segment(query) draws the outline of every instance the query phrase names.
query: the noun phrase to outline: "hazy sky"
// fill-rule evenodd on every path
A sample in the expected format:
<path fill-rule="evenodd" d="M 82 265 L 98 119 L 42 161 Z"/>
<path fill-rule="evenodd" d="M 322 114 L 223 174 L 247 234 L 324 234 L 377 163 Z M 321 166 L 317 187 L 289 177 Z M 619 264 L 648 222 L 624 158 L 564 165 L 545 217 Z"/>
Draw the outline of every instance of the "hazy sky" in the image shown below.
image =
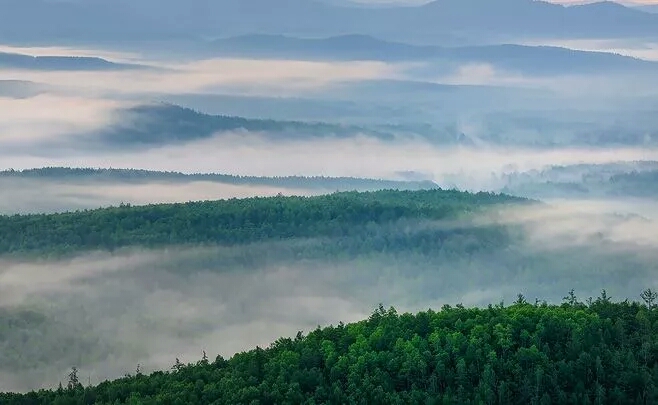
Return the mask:
<path fill-rule="evenodd" d="M 373 3 L 404 4 L 421 4 L 430 2 L 432 0 L 352 0 L 353 2 L 364 3 Z M 658 5 L 658 0 L 619 0 L 618 3 L 630 5 Z M 590 3 L 598 0 L 548 0 L 555 3 L 567 4 Z"/>
<path fill-rule="evenodd" d="M 620 3 L 632 5 L 632 4 L 643 5 L 647 5 L 658 4 L 658 0 L 621 0 L 616 2 Z M 550 2 L 566 4 L 573 3 L 591 3 L 596 1 L 571 0 L 553 0 Z"/>

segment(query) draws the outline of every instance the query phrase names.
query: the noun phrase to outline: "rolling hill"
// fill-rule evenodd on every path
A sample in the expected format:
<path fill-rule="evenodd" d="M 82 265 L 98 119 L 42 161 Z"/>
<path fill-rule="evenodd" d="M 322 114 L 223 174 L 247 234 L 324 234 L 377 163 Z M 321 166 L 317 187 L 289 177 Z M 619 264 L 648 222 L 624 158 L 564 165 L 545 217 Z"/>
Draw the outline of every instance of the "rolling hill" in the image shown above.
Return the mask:
<path fill-rule="evenodd" d="M 483 207 L 503 203 L 520 203 L 528 200 L 509 196 L 480 193 L 474 194 L 436 189 L 419 191 L 382 191 L 366 193 L 347 192 L 315 197 L 285 197 L 240 199 L 141 206 L 128 206 L 54 214 L 0 216 L 0 254 L 17 254 L 72 252 L 95 250 L 112 250 L 122 247 L 153 247 L 173 245 L 208 244 L 234 245 L 280 239 L 360 236 L 370 238 L 368 228 L 372 225 L 384 226 L 402 220 L 436 220 L 450 218 Z"/>
<path fill-rule="evenodd" d="M 475 137 L 488 144 L 518 145 L 532 145 L 538 147 L 550 147 L 568 142 L 574 145 L 604 146 L 611 145 L 653 145 L 658 139 L 653 124 L 656 119 L 652 111 L 640 111 L 636 114 L 604 117 L 600 114 L 585 119 L 579 114 L 574 118 L 565 114 L 559 115 L 505 112 L 498 111 L 485 114 L 481 119 L 481 124 L 487 127 L 487 132 L 481 135 L 464 133 L 455 122 L 448 121 L 413 123 L 378 122 L 366 125 L 360 125 L 300 120 L 279 120 L 208 114 L 171 104 L 159 103 L 142 105 L 117 111 L 117 119 L 110 125 L 94 131 L 78 132 L 54 141 L 42 142 L 41 146 L 56 148 L 61 146 L 105 150 L 127 148 L 144 149 L 173 144 L 181 144 L 216 137 L 226 137 L 248 133 L 269 140 L 347 139 L 364 136 L 384 141 L 421 138 L 434 145 L 473 145 Z M 509 100 L 520 95 L 505 88 L 492 88 L 473 86 L 448 86 L 419 82 L 371 81 L 344 88 L 338 87 L 333 90 L 356 101 L 365 96 L 367 100 L 395 92 L 396 97 L 419 97 L 418 89 L 424 92 L 423 97 L 441 98 L 453 103 L 459 101 L 472 106 L 478 96 L 481 104 L 497 98 L 493 95 L 509 95 Z M 552 129 L 564 129 L 569 124 L 569 129 L 556 136 Z M 539 100 L 522 93 L 526 100 Z"/>
<path fill-rule="evenodd" d="M 90 133 L 79 134 L 76 139 L 84 141 L 91 147 L 150 147 L 173 143 L 181 143 L 208 138 L 213 136 L 240 131 L 252 132 L 280 139 L 294 139 L 335 136 L 340 137 L 350 137 L 360 133 L 384 139 L 393 139 L 393 134 L 382 131 L 370 130 L 355 126 L 313 122 L 272 120 L 206 114 L 187 108 L 162 103 L 143 105 L 118 111 L 122 119 L 109 127 Z"/>

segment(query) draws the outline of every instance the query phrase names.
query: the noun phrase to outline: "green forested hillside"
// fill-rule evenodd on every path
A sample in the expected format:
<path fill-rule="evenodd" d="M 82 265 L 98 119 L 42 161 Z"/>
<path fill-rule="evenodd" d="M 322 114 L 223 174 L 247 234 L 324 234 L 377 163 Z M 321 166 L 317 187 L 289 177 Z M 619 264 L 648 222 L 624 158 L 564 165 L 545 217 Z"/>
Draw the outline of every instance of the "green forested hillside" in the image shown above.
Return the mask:
<path fill-rule="evenodd" d="M 358 323 L 319 328 L 305 336 L 300 332 L 294 339 L 281 338 L 266 349 L 256 348 L 227 360 L 218 356 L 213 362 L 205 356 L 195 364 L 184 365 L 176 360 L 171 370 L 145 375 L 139 373 L 93 387 L 83 387 L 74 369 L 67 384 L 57 390 L 0 396 L 0 403 L 8 405 L 40 404 L 407 404 L 649 404 L 658 402 L 658 352 L 656 294 L 648 289 L 642 295 L 646 305 L 626 301 L 614 304 L 604 291 L 597 299 L 581 303 L 571 291 L 560 306 L 526 302 L 522 296 L 511 306 L 497 305 L 482 309 L 444 306 L 438 313 L 431 310 L 413 315 L 379 308 L 368 319 Z"/>
<path fill-rule="evenodd" d="M 129 246 L 149 247 L 186 244 L 222 244 L 229 245 L 270 240 L 297 238 L 345 237 L 357 235 L 373 236 L 372 226 L 391 224 L 404 220 L 417 221 L 449 218 L 493 204 L 527 201 L 517 198 L 486 193 L 469 194 L 457 191 L 429 190 L 425 191 L 385 191 L 365 193 L 349 192 L 316 197 L 290 197 L 256 198 L 141 206 L 126 206 L 86 211 L 56 214 L 0 216 L 0 254 L 43 253 L 62 253 L 94 249 L 109 250 Z"/>

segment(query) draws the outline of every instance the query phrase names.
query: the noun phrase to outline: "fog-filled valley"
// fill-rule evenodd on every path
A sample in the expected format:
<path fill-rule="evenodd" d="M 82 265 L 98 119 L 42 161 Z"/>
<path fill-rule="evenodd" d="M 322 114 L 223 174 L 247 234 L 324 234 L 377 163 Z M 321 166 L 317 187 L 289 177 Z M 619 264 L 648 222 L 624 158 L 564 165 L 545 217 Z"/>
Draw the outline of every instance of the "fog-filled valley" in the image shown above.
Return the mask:
<path fill-rule="evenodd" d="M 0 395 L 0 403 L 75 403 L 123 403 L 352 403 L 357 399 L 377 403 L 596 403 L 649 403 L 658 399 L 655 342 L 648 328 L 630 325 L 653 317 L 658 261 L 658 20 L 652 4 L 623 5 L 611 2 L 575 5 L 525 0 L 450 0 L 386 5 L 336 0 L 151 1 L 0 0 L 0 393 L 52 389 L 38 398 Z M 386 344 L 373 342 L 393 324 L 398 325 L 387 339 L 410 341 L 411 320 L 383 310 L 379 305 L 402 312 L 440 311 L 432 327 L 443 334 L 420 355 L 427 364 L 439 364 L 425 356 L 453 333 L 475 334 L 470 344 L 487 340 L 511 324 L 513 345 L 491 349 L 503 362 L 517 349 L 541 351 L 545 386 L 567 380 L 564 375 L 598 375 L 641 353 L 642 377 L 589 381 L 542 392 L 536 357 L 486 371 L 476 358 L 498 365 L 485 350 L 450 354 L 448 382 L 428 384 L 420 375 L 442 373 L 432 366 L 391 384 L 344 380 L 345 370 L 330 358 L 326 341 L 348 351 L 362 344 L 379 353 Z M 157 378 L 181 378 L 188 382 L 179 402 L 155 392 L 102 387 L 105 380 L 144 378 L 153 371 Z M 268 370 L 293 388 L 266 389 L 267 378 L 237 353 L 271 346 Z M 304 377 L 276 363 L 290 361 L 290 351 L 325 358 L 308 369 L 321 370 L 324 377 Z M 555 334 L 585 341 L 554 346 L 527 329 L 531 323 L 552 331 L 548 317 L 566 331 Z M 565 345 L 592 356 L 580 372 L 557 367 Z M 276 339 L 343 323 L 353 336 L 339 339 L 330 328 L 316 347 L 311 333 L 286 343 Z M 213 384 L 212 377 L 192 377 L 209 367 L 228 373 L 221 389 L 201 395 L 196 383 Z M 624 343 L 613 358 L 588 349 L 575 349 L 608 339 Z M 410 397 L 368 397 L 380 388 L 391 395 L 420 390 L 437 402 Z M 496 400 L 479 385 L 493 374 L 510 385 L 496 388 Z M 378 367 L 405 364 L 412 354 L 395 346 L 396 360 L 378 360 Z M 487 335 L 470 328 L 493 312 L 500 314 Z M 633 335 L 627 339 L 588 338 L 595 328 Z M 416 335 L 431 341 L 421 313 Z M 362 370 L 349 372 L 376 380 L 384 374 Z M 195 364 L 204 356 L 230 359 Z M 491 312 L 476 316 L 461 305 Z M 586 329 L 593 318 L 604 325 Z M 188 376 L 179 362 L 192 364 Z M 72 368 L 81 386 L 71 383 Z M 519 383 L 526 373 L 536 380 Z"/>
<path fill-rule="evenodd" d="M 481 195 L 465 195 L 437 190 L 413 194 L 335 194 L 328 208 L 321 200 L 254 200 L 252 204 L 224 210 L 240 210 L 236 221 L 251 221 L 249 228 L 239 224 L 221 226 L 227 231 L 216 235 L 207 227 L 222 221 L 203 214 L 205 207 L 191 207 L 170 225 L 143 222 L 158 211 L 125 207 L 104 213 L 74 214 L 70 217 L 9 217 L 3 220 L 2 301 L 5 336 L 3 389 L 25 389 L 58 384 L 74 363 L 93 382 L 134 371 L 138 363 L 143 371 L 170 367 L 174 358 L 194 362 L 203 350 L 227 356 L 246 347 L 265 345 L 279 336 L 325 324 L 362 319 L 380 302 L 393 302 L 402 310 L 417 310 L 461 301 L 464 305 L 485 305 L 490 302 L 512 301 L 518 293 L 557 302 L 573 287 L 583 296 L 597 296 L 602 287 L 615 297 L 632 297 L 645 288 L 654 286 L 656 235 L 655 218 L 617 214 L 614 207 L 581 202 L 542 204 Z M 280 218 L 262 208 L 270 204 L 278 210 L 290 204 L 291 222 L 267 224 Z M 445 200 L 436 209 L 416 211 L 410 203 Z M 317 220 L 304 218 L 320 206 L 327 207 Z M 352 217 L 338 209 L 343 202 L 349 205 Z M 124 218 L 120 229 L 114 229 L 115 217 Z M 50 223 L 48 234 L 35 232 Z M 219 240 L 220 246 L 207 245 L 209 240 Z M 197 224 L 190 228 L 179 226 L 185 222 Z"/>

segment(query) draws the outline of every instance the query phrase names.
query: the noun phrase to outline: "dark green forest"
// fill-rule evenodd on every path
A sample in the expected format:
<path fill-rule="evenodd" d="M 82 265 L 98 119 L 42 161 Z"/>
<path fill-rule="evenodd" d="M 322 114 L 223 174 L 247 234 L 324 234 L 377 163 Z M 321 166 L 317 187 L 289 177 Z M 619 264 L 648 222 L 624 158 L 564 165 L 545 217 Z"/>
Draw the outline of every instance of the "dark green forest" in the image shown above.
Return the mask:
<path fill-rule="evenodd" d="M 581 302 L 572 290 L 559 306 L 537 301 L 530 303 L 521 295 L 512 305 L 491 305 L 486 308 L 444 307 L 439 311 L 399 314 L 392 308 L 387 310 L 381 305 L 366 321 L 319 328 L 305 335 L 300 331 L 295 338 L 280 338 L 266 349 L 258 348 L 229 358 L 208 359 L 206 352 L 195 364 L 183 364 L 176 359 L 171 370 L 145 375 L 139 369 L 123 378 L 93 386 L 84 386 L 75 368 L 59 389 L 21 394 L 0 395 L 0 403 L 8 405 L 68 404 L 343 404 L 649 404 L 658 402 L 658 353 L 656 293 L 650 290 L 642 292 L 643 302 L 613 302 L 604 290 L 599 297 Z"/>
<path fill-rule="evenodd" d="M 124 205 L 110 208 L 54 214 L 0 216 L 0 254 L 60 254 L 88 250 L 112 250 L 123 247 L 154 247 L 172 245 L 214 244 L 231 245 L 297 238 L 339 238 L 358 237 L 362 240 L 371 238 L 379 227 L 407 221 L 410 226 L 425 221 L 452 218 L 490 206 L 506 203 L 530 203 L 524 199 L 488 193 L 475 194 L 439 189 L 420 191 L 345 192 L 316 197 L 271 197 L 139 206 Z"/>

